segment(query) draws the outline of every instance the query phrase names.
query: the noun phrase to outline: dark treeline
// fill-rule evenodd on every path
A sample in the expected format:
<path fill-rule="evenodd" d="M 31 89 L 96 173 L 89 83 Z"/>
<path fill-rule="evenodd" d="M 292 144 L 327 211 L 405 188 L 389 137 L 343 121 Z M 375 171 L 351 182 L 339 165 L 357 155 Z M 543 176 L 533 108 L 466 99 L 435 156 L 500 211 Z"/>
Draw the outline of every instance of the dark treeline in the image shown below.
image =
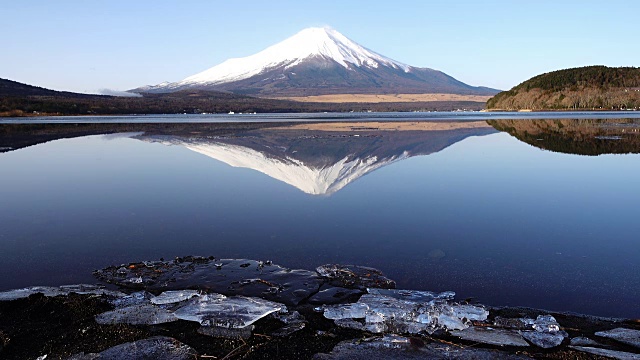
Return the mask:
<path fill-rule="evenodd" d="M 634 109 L 640 107 L 640 68 L 628 67 L 613 68 L 602 66 L 590 66 L 556 71 L 536 76 L 516 86 L 510 90 L 498 94 L 487 102 L 487 109 L 507 109 L 511 110 L 528 109 L 536 110 L 547 109 Z"/>
<path fill-rule="evenodd" d="M 180 91 L 172 93 L 155 94 L 133 97 L 120 97 L 59 92 L 0 79 L 0 116 L 67 115 L 115 115 L 138 114 L 171 114 L 184 113 L 193 114 L 206 113 L 251 112 L 266 113 L 289 112 L 348 112 L 375 111 L 379 112 L 390 111 L 446 111 L 460 109 L 479 110 L 484 108 L 484 103 L 468 101 L 448 101 L 401 103 L 308 103 L 280 100 L 257 98 L 228 93 L 209 91 Z"/>

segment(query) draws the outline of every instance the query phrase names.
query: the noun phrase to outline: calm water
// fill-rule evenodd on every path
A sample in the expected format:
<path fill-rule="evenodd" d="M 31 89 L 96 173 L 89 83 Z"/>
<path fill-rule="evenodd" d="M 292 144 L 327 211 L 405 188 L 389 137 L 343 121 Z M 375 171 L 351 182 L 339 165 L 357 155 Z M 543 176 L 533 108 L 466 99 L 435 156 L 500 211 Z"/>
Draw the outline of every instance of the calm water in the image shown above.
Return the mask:
<path fill-rule="evenodd" d="M 95 282 L 90 271 L 113 264 L 190 254 L 232 258 L 269 259 L 286 267 L 311 269 L 324 263 L 352 263 L 379 268 L 402 288 L 457 292 L 459 298 L 473 297 L 489 305 L 519 305 L 621 317 L 640 318 L 640 220 L 640 167 L 640 120 L 579 121 L 566 119 L 487 122 L 465 117 L 463 122 L 444 121 L 395 123 L 393 129 L 383 124 L 320 125 L 306 124 L 284 128 L 222 129 L 204 124 L 155 126 L 142 124 L 127 126 L 99 125 L 83 128 L 73 125 L 53 125 L 37 128 L 0 126 L 0 188 L 0 281 L 0 290 L 26 286 Z"/>

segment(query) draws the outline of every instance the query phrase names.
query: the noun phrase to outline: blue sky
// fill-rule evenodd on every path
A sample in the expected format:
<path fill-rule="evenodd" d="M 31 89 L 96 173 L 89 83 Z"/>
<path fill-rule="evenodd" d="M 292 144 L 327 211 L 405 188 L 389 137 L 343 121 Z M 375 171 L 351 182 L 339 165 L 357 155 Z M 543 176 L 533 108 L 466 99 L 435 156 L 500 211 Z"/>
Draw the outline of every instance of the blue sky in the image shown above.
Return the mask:
<path fill-rule="evenodd" d="M 0 55 L 0 77 L 54 89 L 94 93 L 101 89 L 125 90 L 148 84 L 179 80 L 218 64 L 228 58 L 249 56 L 310 26 L 330 26 L 369 49 L 410 65 L 441 70 L 468 84 L 508 89 L 537 74 L 564 68 L 598 64 L 610 66 L 640 66 L 640 49 L 638 45 L 640 2 L 633 0 L 592 1 L 588 0 L 488 1 L 332 1 L 261 1 L 255 0 L 233 1 L 64 1 L 0 0 L 2 12 L 0 30 L 3 40 Z"/>

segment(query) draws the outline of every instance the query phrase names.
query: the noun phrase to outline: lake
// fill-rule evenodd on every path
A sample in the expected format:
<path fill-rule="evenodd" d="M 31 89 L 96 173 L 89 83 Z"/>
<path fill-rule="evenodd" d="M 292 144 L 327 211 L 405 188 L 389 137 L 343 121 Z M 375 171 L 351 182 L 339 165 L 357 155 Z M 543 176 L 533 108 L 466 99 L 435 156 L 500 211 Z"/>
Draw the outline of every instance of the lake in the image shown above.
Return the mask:
<path fill-rule="evenodd" d="M 91 271 L 114 264 L 190 255 L 269 260 L 290 268 L 312 269 L 326 263 L 355 264 L 379 268 L 401 288 L 456 292 L 459 299 L 472 298 L 486 305 L 526 306 L 607 316 L 640 318 L 640 275 L 640 188 L 640 116 L 634 112 L 609 113 L 499 114 L 340 114 L 298 115 L 118 117 L 4 120 L 0 127 L 0 272 L 0 290 L 36 285 L 95 283 Z"/>

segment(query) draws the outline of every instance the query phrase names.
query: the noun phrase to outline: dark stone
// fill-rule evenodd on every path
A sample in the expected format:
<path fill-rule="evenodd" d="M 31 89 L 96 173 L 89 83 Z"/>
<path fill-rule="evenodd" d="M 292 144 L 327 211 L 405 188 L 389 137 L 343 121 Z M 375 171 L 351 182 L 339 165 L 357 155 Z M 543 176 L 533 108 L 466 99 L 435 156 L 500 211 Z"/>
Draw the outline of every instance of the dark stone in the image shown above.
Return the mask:
<path fill-rule="evenodd" d="M 315 294 L 308 299 L 308 302 L 312 304 L 335 304 L 351 302 L 356 302 L 359 297 L 365 292 L 359 289 L 351 289 L 339 287 L 336 287 L 329 285 L 324 284 L 320 289 L 320 291 Z"/>
<path fill-rule="evenodd" d="M 366 290 L 366 288 L 372 288 L 395 289 L 396 285 L 395 281 L 386 278 L 381 271 L 373 268 L 360 266 L 350 265 L 327 264 L 319 267 L 316 270 L 319 274 L 328 279 L 329 284 L 339 287 L 354 289 Z"/>

